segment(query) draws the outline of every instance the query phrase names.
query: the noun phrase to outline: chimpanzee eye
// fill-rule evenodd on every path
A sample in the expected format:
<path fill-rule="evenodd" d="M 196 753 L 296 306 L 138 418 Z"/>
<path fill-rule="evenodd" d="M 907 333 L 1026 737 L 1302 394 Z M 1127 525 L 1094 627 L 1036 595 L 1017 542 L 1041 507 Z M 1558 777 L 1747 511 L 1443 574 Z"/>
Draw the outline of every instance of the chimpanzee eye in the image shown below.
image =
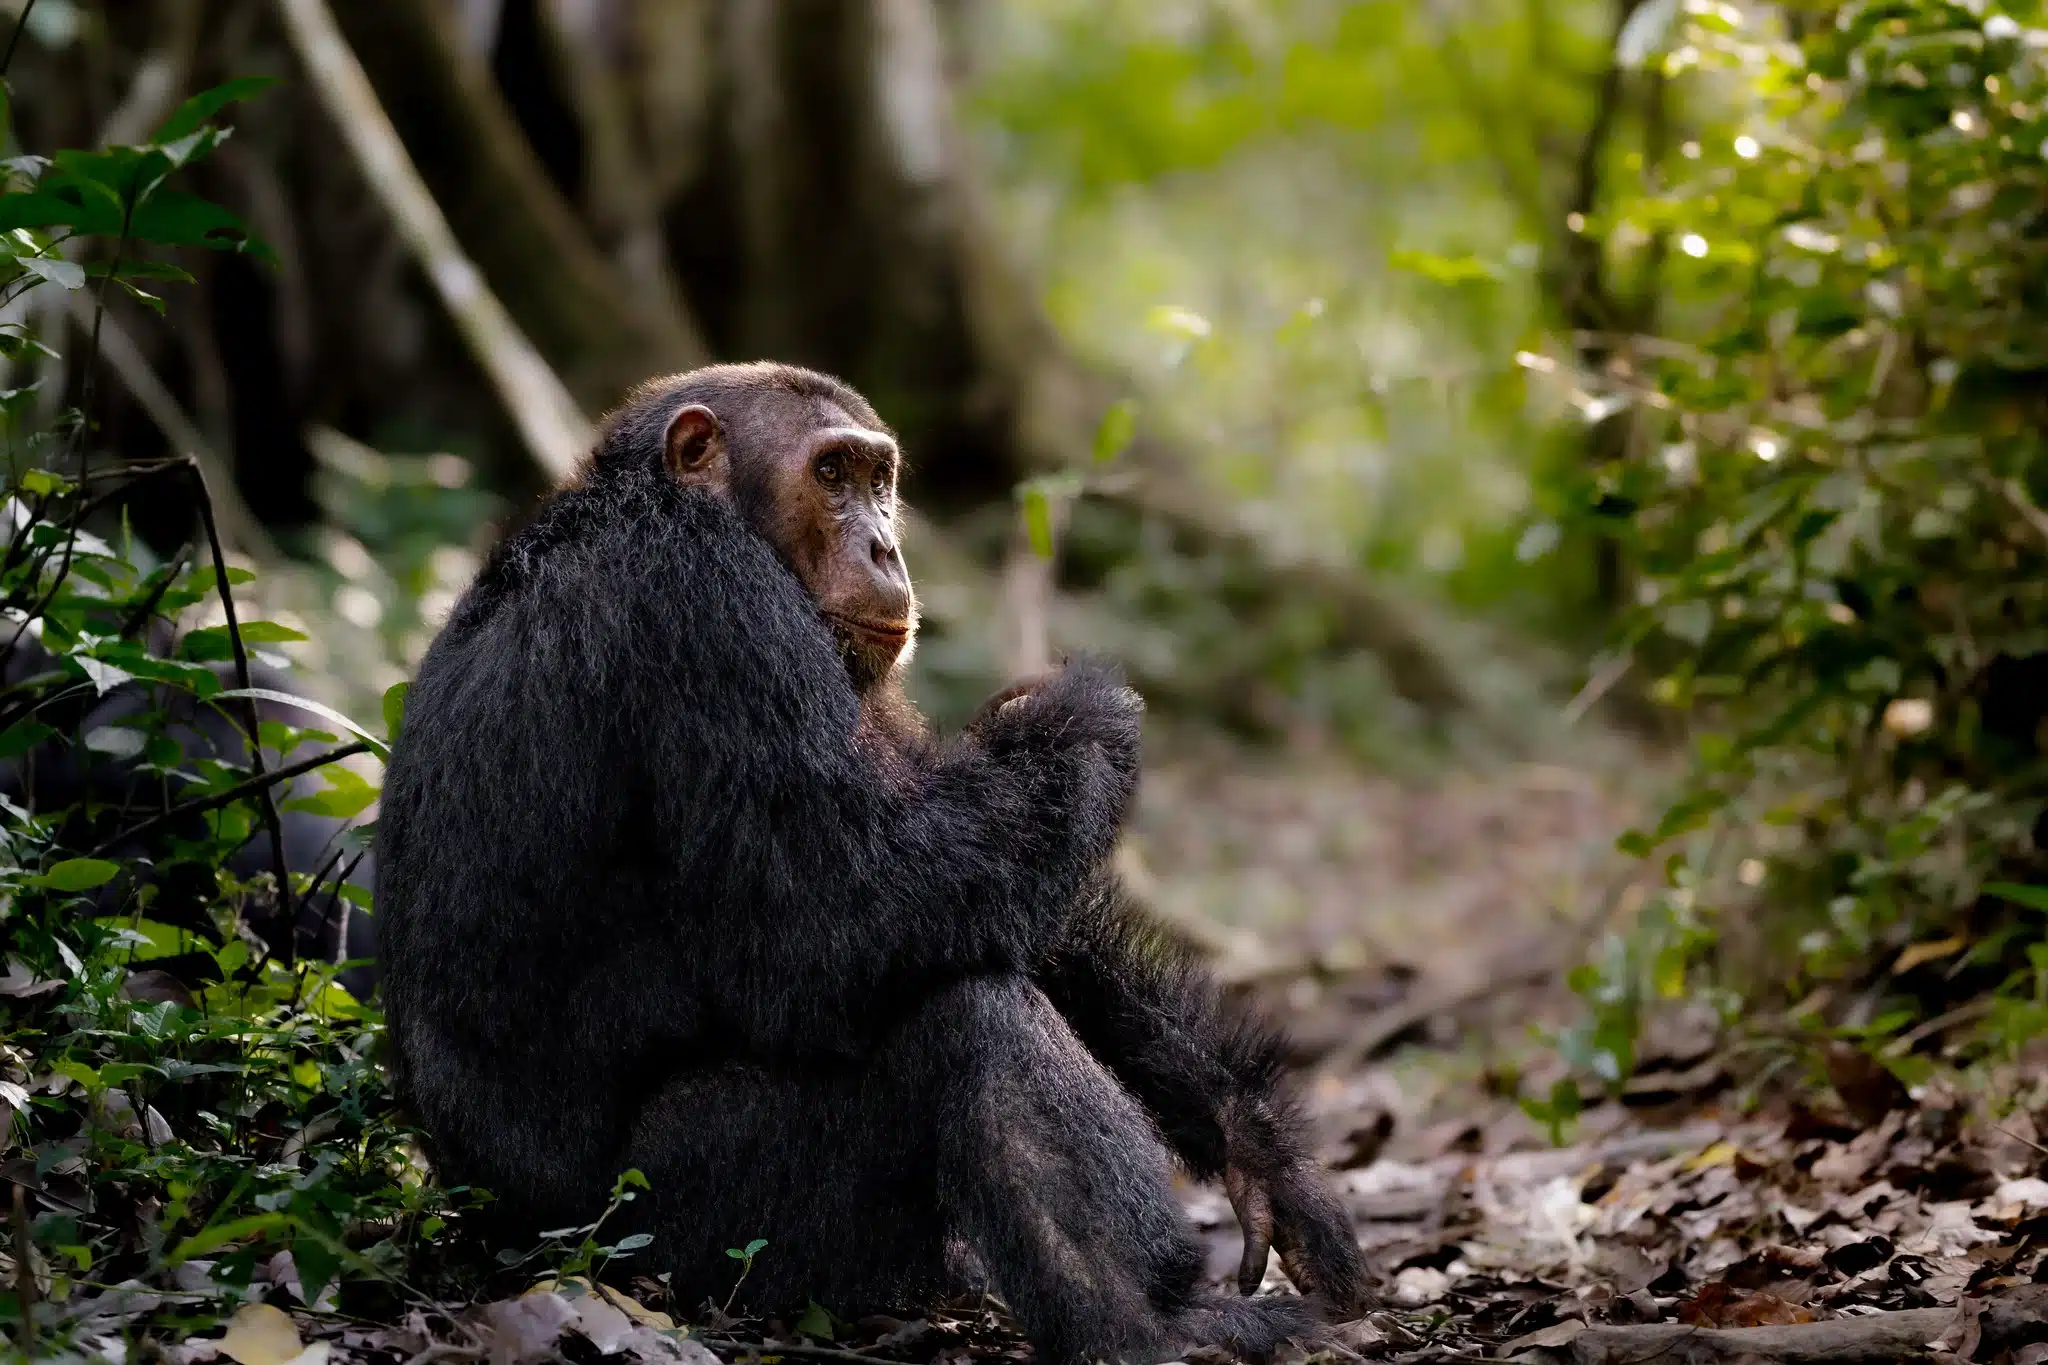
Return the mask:
<path fill-rule="evenodd" d="M 889 486 L 886 471 L 877 469 L 873 477 L 873 490 L 877 496 L 886 496 Z"/>
<path fill-rule="evenodd" d="M 828 456 L 819 461 L 816 467 L 816 473 L 819 480 L 827 486 L 836 486 L 843 480 L 843 471 L 839 459 L 834 456 Z"/>

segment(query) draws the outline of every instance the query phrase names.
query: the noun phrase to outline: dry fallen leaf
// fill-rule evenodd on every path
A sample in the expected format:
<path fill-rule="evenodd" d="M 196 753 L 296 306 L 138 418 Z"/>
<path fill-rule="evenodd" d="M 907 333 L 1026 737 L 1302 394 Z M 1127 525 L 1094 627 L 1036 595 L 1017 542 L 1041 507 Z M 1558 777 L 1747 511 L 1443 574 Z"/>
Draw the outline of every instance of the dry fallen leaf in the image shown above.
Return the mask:
<path fill-rule="evenodd" d="M 242 1365 L 286 1365 L 314 1355 L 303 1344 L 296 1327 L 288 1314 L 267 1304 L 253 1303 L 242 1307 L 230 1318 L 226 1332 L 219 1342 L 219 1351 Z M 324 1342 L 316 1348 L 319 1360 L 324 1361 L 327 1351 Z M 303 1365 L 318 1365 L 310 1357 Z"/>
<path fill-rule="evenodd" d="M 1501 1348 L 1504 1352 L 1517 1353 L 1539 1349 L 1555 1350 L 1568 1347 L 1575 1338 L 1586 1330 L 1588 1324 L 1578 1319 L 1566 1319 L 1543 1329 L 1517 1337 L 1503 1344 Z"/>
<path fill-rule="evenodd" d="M 586 1295 L 607 1303 L 641 1325 L 664 1331 L 676 1331 L 676 1324 L 670 1315 L 650 1309 L 630 1295 L 608 1285 L 599 1290 L 593 1287 L 587 1277 L 571 1276 L 559 1281 L 549 1277 L 537 1283 L 526 1292 L 558 1292 L 565 1286 L 576 1286 Z"/>
<path fill-rule="evenodd" d="M 1969 945 L 1963 936 L 1953 936 L 1939 940 L 1915 943 L 1902 950 L 1891 969 L 1892 975 L 1900 975 L 1923 963 L 1952 955 Z"/>
<path fill-rule="evenodd" d="M 519 1365 L 553 1358 L 554 1347 L 563 1330 L 577 1321 L 575 1309 L 560 1295 L 549 1291 L 529 1292 L 516 1299 L 489 1303 L 476 1311 L 490 1334 L 490 1359 L 493 1365 Z"/>
<path fill-rule="evenodd" d="M 1814 1312 L 1767 1293 L 1740 1293 L 1722 1280 L 1703 1286 L 1695 1297 L 1677 1304 L 1677 1320 L 1684 1325 L 1714 1328 L 1737 1328 L 1808 1323 L 1817 1320 Z"/>
<path fill-rule="evenodd" d="M 1830 1042 L 1823 1052 L 1824 1066 L 1830 1082 L 1852 1115 L 1866 1126 L 1877 1125 L 1890 1111 L 1910 1108 L 1912 1102 L 1904 1084 L 1865 1050 L 1843 1042 Z"/>

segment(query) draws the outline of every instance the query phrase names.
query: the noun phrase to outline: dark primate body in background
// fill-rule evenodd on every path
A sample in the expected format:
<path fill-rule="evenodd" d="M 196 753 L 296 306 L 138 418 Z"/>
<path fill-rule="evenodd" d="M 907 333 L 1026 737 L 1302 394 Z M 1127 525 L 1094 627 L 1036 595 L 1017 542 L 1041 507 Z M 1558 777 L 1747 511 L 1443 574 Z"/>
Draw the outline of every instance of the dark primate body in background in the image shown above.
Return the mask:
<path fill-rule="evenodd" d="M 193 780 L 148 768 L 139 753 L 115 754 L 88 749 L 82 740 L 95 731 L 159 712 L 186 765 L 207 759 L 240 765 L 248 762 L 247 736 L 225 703 L 203 703 L 178 687 L 128 680 L 106 692 L 47 702 L 34 715 L 66 738 L 45 740 L 24 754 L 0 760 L 0 796 L 39 813 L 71 809 L 61 837 L 67 847 L 89 850 L 188 796 Z M 375 923 L 371 916 L 354 912 L 336 882 L 368 888 L 375 872 L 371 855 L 343 847 L 347 821 L 285 806 L 292 797 L 313 795 L 325 785 L 316 773 L 275 788 L 287 868 L 320 880 L 318 888 L 297 898 L 293 926 L 282 924 L 277 901 L 253 898 L 244 908 L 245 922 L 279 957 L 356 962 L 340 976 L 345 988 L 365 999 L 374 985 Z M 203 837 L 205 818 L 195 815 L 140 841 L 119 842 L 108 854 L 128 865 L 128 875 L 93 892 L 98 913 L 112 914 L 145 883 L 153 890 L 149 918 L 193 929 L 210 929 L 206 907 L 218 894 L 214 866 L 202 860 L 181 861 L 176 845 Z M 37 641 L 25 637 L 16 642 L 0 674 L 9 686 L 59 667 L 59 660 Z M 191 988 L 221 980 L 214 955 L 196 950 L 150 961 L 150 969 L 169 973 Z M 258 823 L 245 843 L 227 858 L 224 868 L 242 880 L 273 871 L 269 833 Z M 265 699 L 256 702 L 260 719 L 318 730 L 325 722 L 309 713 Z M 292 695 L 302 689 L 289 675 L 252 661 L 252 685 Z M 166 628 L 149 644 L 167 654 L 175 641 Z M 213 666 L 224 688 L 238 685 L 230 666 Z"/>
<path fill-rule="evenodd" d="M 1103 870 L 1139 772 L 1139 707 L 1111 669 L 1074 664 L 938 745 L 896 689 L 886 626 L 834 629 L 863 615 L 837 587 L 830 537 L 859 535 L 870 596 L 915 625 L 893 533 L 893 440 L 847 450 L 872 519 L 845 496 L 847 473 L 814 433 L 886 430 L 858 394 L 808 371 L 721 366 L 642 389 L 608 424 L 589 468 L 494 554 L 418 670 L 380 813 L 379 907 L 385 988 L 400 1078 L 446 1176 L 490 1188 L 525 1231 L 590 1220 L 621 1169 L 638 1166 L 653 1185 L 622 1216 L 657 1239 L 635 1264 L 669 1272 L 679 1311 L 726 1296 L 739 1269 L 724 1248 L 769 1240 L 738 1296 L 754 1312 L 797 1312 L 812 1298 L 841 1314 L 912 1304 L 958 1286 L 948 1239 L 963 1242 L 1048 1358 L 1161 1357 L 1210 1341 L 1257 1353 L 1315 1328 L 1302 1300 L 1222 1295 L 1199 1287 L 1203 1255 L 1169 1187 L 1169 1160 L 1254 1188 L 1292 1273 L 1342 1307 L 1362 1301 L 1363 1271 L 1348 1220 L 1320 1182 L 1266 1033 L 1226 1017 L 1206 976 L 1138 921 Z M 802 513 L 812 458 L 838 512 Z"/>

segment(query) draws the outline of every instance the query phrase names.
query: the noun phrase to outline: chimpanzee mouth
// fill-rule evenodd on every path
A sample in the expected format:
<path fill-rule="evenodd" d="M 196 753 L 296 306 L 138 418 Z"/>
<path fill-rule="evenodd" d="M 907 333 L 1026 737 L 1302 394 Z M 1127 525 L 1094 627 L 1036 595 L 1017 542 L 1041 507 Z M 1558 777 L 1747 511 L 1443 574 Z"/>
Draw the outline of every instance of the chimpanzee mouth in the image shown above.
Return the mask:
<path fill-rule="evenodd" d="M 909 638 L 909 622 L 887 622 L 861 619 L 826 611 L 826 616 L 835 626 L 852 635 L 876 643 L 888 645 L 901 645 Z"/>

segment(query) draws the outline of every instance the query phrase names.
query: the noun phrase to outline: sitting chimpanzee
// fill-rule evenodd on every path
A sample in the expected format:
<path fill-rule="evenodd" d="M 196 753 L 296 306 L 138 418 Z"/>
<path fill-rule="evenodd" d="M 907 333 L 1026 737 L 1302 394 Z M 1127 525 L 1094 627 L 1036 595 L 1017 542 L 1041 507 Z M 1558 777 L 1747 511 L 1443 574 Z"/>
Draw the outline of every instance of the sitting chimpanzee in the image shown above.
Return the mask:
<path fill-rule="evenodd" d="M 529 1231 L 594 1217 L 619 1171 L 637 1166 L 652 1188 L 627 1209 L 684 1309 L 733 1288 L 732 1246 L 768 1239 L 738 1298 L 756 1312 L 799 1310 L 811 1298 L 839 1313 L 917 1303 L 956 1287 L 962 1246 L 1050 1360 L 1161 1358 L 1203 1343 L 1258 1353 L 1317 1330 L 1304 1300 L 1205 1292 L 1200 1248 L 1170 1190 L 1169 1152 L 1199 1177 L 1223 1177 L 1248 1229 L 1244 1288 L 1256 1287 L 1271 1239 L 1298 1286 L 1342 1312 L 1366 1302 L 1363 1264 L 1347 1218 L 1321 1181 L 1296 1111 L 1278 1094 L 1278 1049 L 1267 1032 L 1227 1017 L 1208 978 L 1138 921 L 1103 869 L 1138 776 L 1140 703 L 1109 668 L 1083 663 L 995 699 L 955 742 L 935 744 L 895 682 L 915 629 L 915 599 L 897 545 L 897 443 L 864 399 L 838 381 L 792 367 L 720 366 L 644 385 L 607 422 L 586 470 L 495 552 L 421 665 L 383 797 L 377 904 L 398 1077 L 445 1175 L 490 1188 Z"/>

